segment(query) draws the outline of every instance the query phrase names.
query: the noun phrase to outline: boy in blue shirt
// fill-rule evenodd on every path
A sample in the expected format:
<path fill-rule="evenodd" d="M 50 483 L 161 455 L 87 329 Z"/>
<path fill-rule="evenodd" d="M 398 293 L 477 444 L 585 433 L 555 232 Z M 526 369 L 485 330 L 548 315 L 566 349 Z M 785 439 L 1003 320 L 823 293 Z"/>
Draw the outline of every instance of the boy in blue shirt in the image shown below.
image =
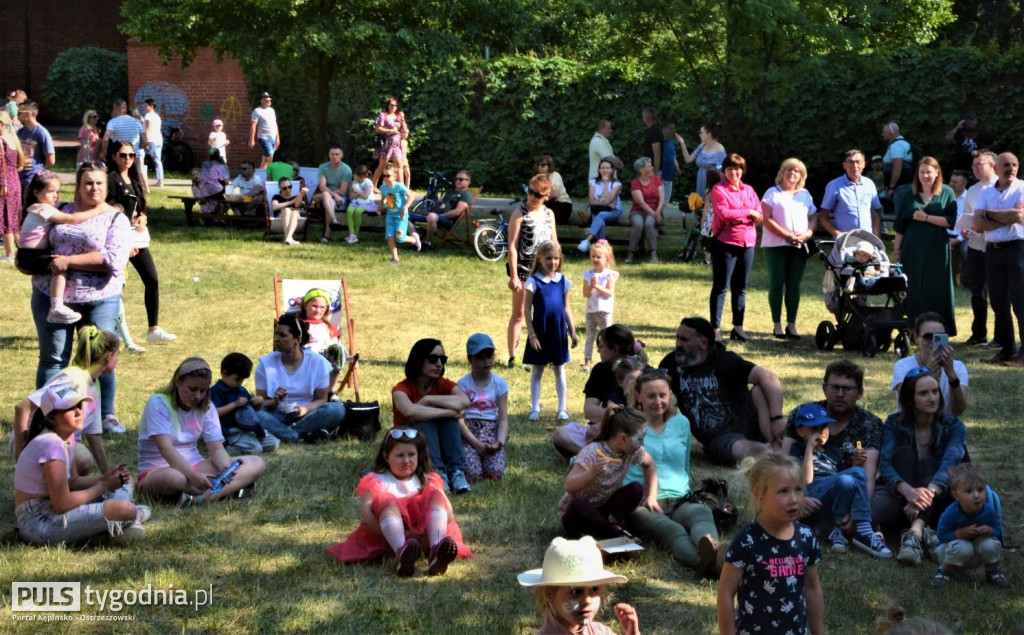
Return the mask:
<path fill-rule="evenodd" d="M 234 455 L 248 455 L 274 451 L 279 447 L 280 441 L 276 436 L 263 430 L 258 421 L 255 409 L 262 405 L 262 398 L 253 396 L 242 384 L 251 375 L 253 364 L 249 358 L 241 353 L 234 352 L 227 355 L 221 362 L 221 378 L 210 389 L 211 402 L 217 409 L 224 438 L 224 448 Z"/>
<path fill-rule="evenodd" d="M 841 526 L 851 519 L 856 533 L 850 538 L 854 546 L 876 557 L 889 559 L 894 555 L 886 546 L 881 533 L 872 529 L 870 504 L 867 494 L 867 474 L 863 467 L 856 466 L 840 471 L 843 460 L 842 448 L 826 446 L 829 436 L 829 423 L 836 423 L 824 407 L 816 403 L 806 403 L 796 409 L 794 417 L 797 435 L 804 441 L 794 443 L 790 451 L 790 455 L 800 460 L 807 489 L 807 498 L 818 502 L 817 512 L 831 516 L 835 524 L 829 536 L 832 552 L 845 553 L 849 545 Z"/>
<path fill-rule="evenodd" d="M 939 543 L 935 549 L 941 564 L 930 584 L 936 588 L 944 587 L 949 581 L 951 572 L 985 566 L 986 581 L 993 586 L 1000 589 L 1009 588 L 1010 583 L 999 567 L 1003 537 L 1002 518 L 993 501 L 987 498 L 987 479 L 983 471 L 971 463 L 962 463 L 950 470 L 950 490 L 955 502 L 947 507 L 940 517 L 937 528 L 937 538 Z"/>

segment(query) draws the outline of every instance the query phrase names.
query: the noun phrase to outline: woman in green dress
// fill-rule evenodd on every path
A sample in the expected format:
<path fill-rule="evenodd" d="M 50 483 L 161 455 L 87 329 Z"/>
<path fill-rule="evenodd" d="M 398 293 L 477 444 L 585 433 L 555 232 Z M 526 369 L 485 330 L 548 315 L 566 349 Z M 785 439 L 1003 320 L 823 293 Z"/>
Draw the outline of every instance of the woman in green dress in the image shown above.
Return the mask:
<path fill-rule="evenodd" d="M 948 326 L 948 333 L 951 337 L 956 335 L 951 257 L 947 229 L 955 226 L 957 214 L 956 198 L 950 187 L 943 185 L 942 173 L 938 162 L 933 157 L 923 157 L 919 163 L 911 195 L 904 197 L 895 222 L 894 261 L 902 263 L 908 282 L 906 308 L 911 321 L 924 312 L 933 311 L 942 315 Z"/>

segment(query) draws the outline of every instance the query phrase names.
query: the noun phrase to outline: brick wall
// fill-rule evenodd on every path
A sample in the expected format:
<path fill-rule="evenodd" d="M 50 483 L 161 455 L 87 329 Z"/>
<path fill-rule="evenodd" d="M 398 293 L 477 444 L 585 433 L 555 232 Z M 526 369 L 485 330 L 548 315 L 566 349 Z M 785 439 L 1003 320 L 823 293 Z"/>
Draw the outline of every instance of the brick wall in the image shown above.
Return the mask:
<path fill-rule="evenodd" d="M 247 148 L 251 113 L 254 105 L 249 102 L 248 87 L 240 67 L 234 59 L 226 58 L 218 62 L 212 49 L 199 49 L 193 62 L 185 69 L 181 68 L 180 59 L 172 58 L 166 65 L 160 60 L 156 47 L 146 46 L 134 38 L 127 42 L 127 49 L 130 99 L 143 111 L 142 102 L 147 97 L 153 97 L 157 103 L 157 111 L 166 123 L 173 123 L 181 127 L 185 140 L 192 146 L 198 164 L 203 161 L 207 152 L 207 138 L 212 129 L 212 119 L 219 118 L 224 121 L 224 131 L 231 142 L 227 149 L 229 169 L 236 170 L 243 160 L 252 160 L 258 165 L 260 154 L 258 148 Z"/>
<path fill-rule="evenodd" d="M 41 100 L 42 86 L 50 66 L 58 54 L 69 48 L 94 46 L 120 53 L 125 53 L 127 39 L 117 29 L 122 21 L 119 12 L 122 0 L 4 0 L 0 23 L 0 90 L 7 91 L 17 88 L 23 88 L 30 97 L 40 102 L 45 116 L 45 104 Z M 26 6 L 29 6 L 28 23 L 28 64 L 26 68 Z"/>

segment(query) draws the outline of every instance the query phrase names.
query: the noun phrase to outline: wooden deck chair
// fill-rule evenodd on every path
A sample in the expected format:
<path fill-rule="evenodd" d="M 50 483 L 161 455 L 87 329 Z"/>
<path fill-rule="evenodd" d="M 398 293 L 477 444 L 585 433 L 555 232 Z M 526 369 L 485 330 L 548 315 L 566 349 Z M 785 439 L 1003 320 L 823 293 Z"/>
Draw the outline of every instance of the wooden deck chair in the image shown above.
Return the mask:
<path fill-rule="evenodd" d="M 482 186 L 468 189 L 473 193 L 473 197 L 468 206 L 465 212 L 455 219 L 453 224 L 443 235 L 438 247 L 439 251 L 449 242 L 457 242 L 468 246 L 472 245 L 472 230 L 471 215 L 473 207 L 477 200 L 482 190 Z"/>
<path fill-rule="evenodd" d="M 281 279 L 275 275 L 273 279 L 275 306 L 275 326 L 279 315 L 287 314 L 297 314 L 301 311 L 302 299 L 309 290 L 316 288 L 324 290 L 330 297 L 331 321 L 347 340 L 348 357 L 345 362 L 340 386 L 352 388 L 355 397 L 355 401 L 359 402 L 358 355 L 355 346 L 355 322 L 350 309 L 346 279 L 324 280 L 292 279 Z"/>

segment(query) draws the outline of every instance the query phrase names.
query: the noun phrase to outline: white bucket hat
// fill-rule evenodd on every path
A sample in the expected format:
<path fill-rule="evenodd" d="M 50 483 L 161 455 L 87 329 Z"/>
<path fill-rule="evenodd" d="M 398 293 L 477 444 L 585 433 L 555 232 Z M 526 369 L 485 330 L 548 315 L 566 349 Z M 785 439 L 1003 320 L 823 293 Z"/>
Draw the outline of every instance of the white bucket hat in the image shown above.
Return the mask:
<path fill-rule="evenodd" d="M 522 586 L 562 586 L 588 584 L 625 583 L 628 579 L 605 569 L 600 551 L 594 539 L 588 536 L 578 540 L 569 540 L 559 537 L 553 540 L 546 551 L 543 563 L 543 568 L 526 571 L 516 576 Z"/>

